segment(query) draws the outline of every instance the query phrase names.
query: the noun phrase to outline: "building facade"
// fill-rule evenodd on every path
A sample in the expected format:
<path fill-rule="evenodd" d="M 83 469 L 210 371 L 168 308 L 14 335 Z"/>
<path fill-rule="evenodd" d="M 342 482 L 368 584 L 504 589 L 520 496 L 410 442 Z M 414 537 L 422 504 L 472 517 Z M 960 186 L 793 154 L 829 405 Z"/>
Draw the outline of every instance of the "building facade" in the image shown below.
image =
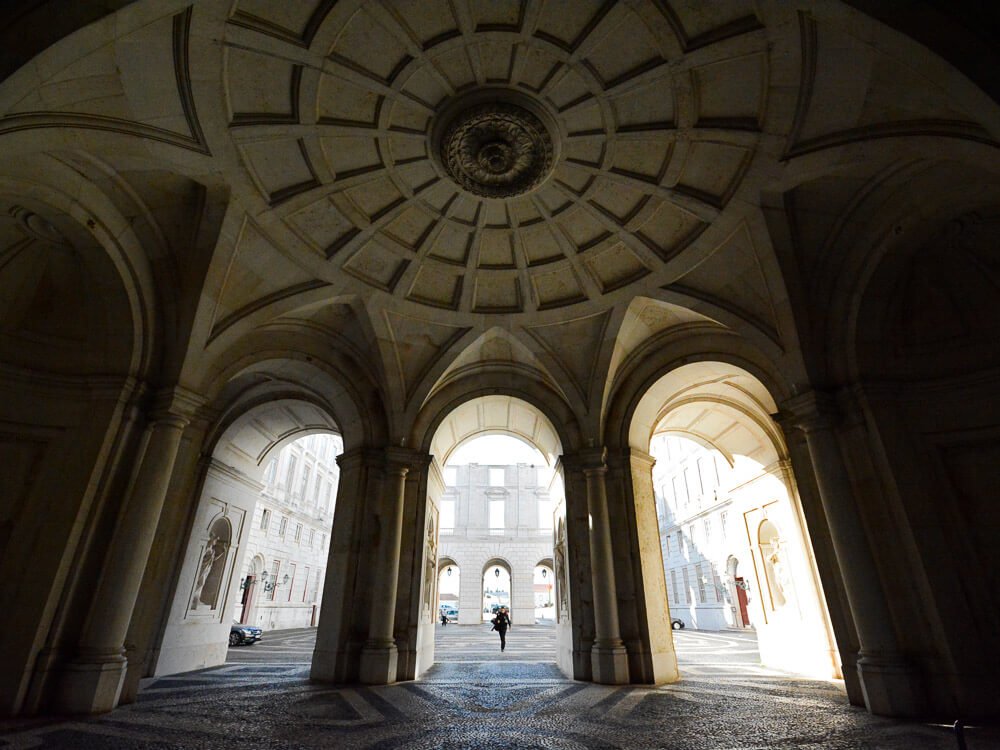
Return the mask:
<path fill-rule="evenodd" d="M 263 477 L 264 486 L 251 523 L 240 595 L 234 614 L 234 620 L 273 629 L 315 626 L 318 622 L 339 473 L 335 459 L 343 450 L 342 440 L 337 435 L 317 434 L 299 440 L 285 447 L 267 463 Z"/>
<path fill-rule="evenodd" d="M 442 576 L 460 575 L 458 599 L 459 624 L 480 624 L 486 614 L 484 602 L 493 601 L 509 606 L 512 620 L 516 623 L 534 624 L 536 615 L 536 569 L 543 566 L 553 578 L 553 506 L 548 492 L 552 469 L 522 463 L 511 465 L 485 465 L 473 463 L 444 467 L 445 489 L 439 501 L 440 536 L 439 569 Z"/>
<path fill-rule="evenodd" d="M 811 574 L 812 566 L 790 494 L 788 481 L 780 462 L 763 464 L 762 446 L 749 439 L 743 443 L 744 454 L 726 456 L 716 448 L 677 433 L 659 433 L 651 441 L 651 454 L 657 459 L 653 476 L 670 614 L 684 621 L 687 627 L 710 630 L 755 628 L 762 662 L 794 672 L 829 677 L 831 664 L 835 664 L 826 633 L 827 618 L 817 586 Z"/>

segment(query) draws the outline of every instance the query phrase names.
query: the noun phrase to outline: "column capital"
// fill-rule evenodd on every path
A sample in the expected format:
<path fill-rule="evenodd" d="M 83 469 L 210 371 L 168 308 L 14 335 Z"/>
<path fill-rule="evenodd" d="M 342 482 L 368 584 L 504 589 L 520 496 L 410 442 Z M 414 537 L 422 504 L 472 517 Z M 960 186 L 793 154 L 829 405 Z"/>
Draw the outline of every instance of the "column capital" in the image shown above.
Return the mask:
<path fill-rule="evenodd" d="M 563 454 L 561 458 L 564 466 L 570 471 L 579 472 L 589 475 L 607 472 L 607 449 L 603 446 L 586 448 L 567 454 Z"/>
<path fill-rule="evenodd" d="M 359 447 L 345 451 L 336 457 L 335 461 L 342 470 L 350 470 L 362 466 L 369 468 L 379 468 L 383 464 L 384 458 L 383 452 L 375 448 L 363 447 Z"/>
<path fill-rule="evenodd" d="M 790 426 L 801 430 L 806 434 L 819 430 L 830 429 L 841 420 L 841 412 L 834 395 L 824 391 L 811 390 L 799 394 L 782 402 L 780 420 Z"/>
<path fill-rule="evenodd" d="M 149 411 L 150 420 L 154 422 L 167 422 L 182 428 L 192 421 L 197 413 L 206 403 L 206 399 L 199 394 L 181 386 L 161 389 L 153 395 Z"/>
<path fill-rule="evenodd" d="M 390 475 L 404 476 L 412 470 L 420 470 L 431 463 L 432 457 L 428 454 L 417 450 L 393 446 L 389 446 L 384 449 L 384 471 Z"/>

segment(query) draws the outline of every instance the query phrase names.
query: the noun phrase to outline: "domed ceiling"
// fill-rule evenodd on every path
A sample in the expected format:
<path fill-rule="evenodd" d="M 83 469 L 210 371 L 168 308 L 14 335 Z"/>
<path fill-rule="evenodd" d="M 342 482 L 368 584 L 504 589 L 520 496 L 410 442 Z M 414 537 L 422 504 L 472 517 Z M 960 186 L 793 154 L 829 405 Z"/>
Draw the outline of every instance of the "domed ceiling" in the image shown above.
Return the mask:
<path fill-rule="evenodd" d="M 392 295 L 404 306 L 471 313 L 514 314 L 564 308 L 618 294 L 624 299 L 672 280 L 667 264 L 700 236 L 727 206 L 754 153 L 764 111 L 767 70 L 764 35 L 749 3 L 728 3 L 707 13 L 698 3 L 532 2 L 324 2 L 316 6 L 243 0 L 227 23 L 227 88 L 231 113 L 230 131 L 254 183 L 280 224 L 313 252 L 311 269 L 329 282 Z"/>

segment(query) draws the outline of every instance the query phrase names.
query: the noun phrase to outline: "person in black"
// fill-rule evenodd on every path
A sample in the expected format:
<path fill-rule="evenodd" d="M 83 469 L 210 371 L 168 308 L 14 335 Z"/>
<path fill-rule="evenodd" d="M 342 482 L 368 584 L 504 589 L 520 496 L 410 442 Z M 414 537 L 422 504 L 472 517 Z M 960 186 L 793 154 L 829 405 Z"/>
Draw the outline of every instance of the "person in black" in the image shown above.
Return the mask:
<path fill-rule="evenodd" d="M 493 620 L 493 629 L 499 633 L 501 646 L 501 651 L 504 651 L 506 643 L 506 633 L 508 628 L 513 625 L 506 607 L 501 607 L 497 614 Z"/>

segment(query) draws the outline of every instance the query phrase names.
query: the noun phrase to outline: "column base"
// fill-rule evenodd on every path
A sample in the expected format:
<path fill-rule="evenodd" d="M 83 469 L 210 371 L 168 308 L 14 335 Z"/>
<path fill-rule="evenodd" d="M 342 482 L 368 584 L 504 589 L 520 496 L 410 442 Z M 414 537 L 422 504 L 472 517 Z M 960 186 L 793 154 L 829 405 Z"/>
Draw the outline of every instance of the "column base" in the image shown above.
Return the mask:
<path fill-rule="evenodd" d="M 80 657 L 66 664 L 63 668 L 53 707 L 57 712 L 73 714 L 97 714 L 109 712 L 118 705 L 126 674 L 127 660 L 123 654 Z"/>
<path fill-rule="evenodd" d="M 359 678 L 361 683 L 371 685 L 382 685 L 395 683 L 397 679 L 398 651 L 394 642 L 387 643 L 372 643 L 366 644 L 361 653 Z"/>
<path fill-rule="evenodd" d="M 898 657 L 874 655 L 866 655 L 862 652 L 857 661 L 857 669 L 861 688 L 868 711 L 875 715 L 899 718 L 912 718 L 922 716 L 925 706 L 918 673 L 914 668 Z"/>
<path fill-rule="evenodd" d="M 591 649 L 592 680 L 597 683 L 615 685 L 629 684 L 629 673 L 627 653 L 623 644 L 600 646 L 596 644 Z"/>

